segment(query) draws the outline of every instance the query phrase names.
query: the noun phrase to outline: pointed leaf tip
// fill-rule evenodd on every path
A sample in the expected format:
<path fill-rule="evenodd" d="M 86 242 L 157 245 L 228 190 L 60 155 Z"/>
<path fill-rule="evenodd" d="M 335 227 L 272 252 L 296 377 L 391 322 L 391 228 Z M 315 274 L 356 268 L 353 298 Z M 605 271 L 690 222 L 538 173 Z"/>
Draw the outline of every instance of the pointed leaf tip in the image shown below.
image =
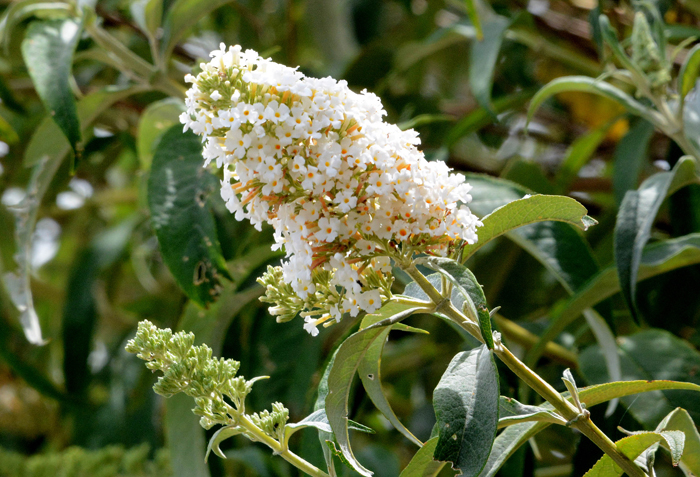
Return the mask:
<path fill-rule="evenodd" d="M 582 226 L 584 231 L 587 231 L 589 227 L 594 226 L 598 224 L 598 221 L 591 217 L 587 215 L 584 215 L 581 219 Z"/>

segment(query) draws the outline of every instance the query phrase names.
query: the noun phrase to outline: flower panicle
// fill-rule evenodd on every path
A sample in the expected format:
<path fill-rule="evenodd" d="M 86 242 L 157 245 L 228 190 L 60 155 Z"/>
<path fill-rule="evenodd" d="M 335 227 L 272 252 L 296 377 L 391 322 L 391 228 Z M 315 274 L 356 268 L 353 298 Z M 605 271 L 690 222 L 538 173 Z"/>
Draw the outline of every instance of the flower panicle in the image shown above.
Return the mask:
<path fill-rule="evenodd" d="M 236 360 L 212 357 L 212 349 L 205 345 L 194 346 L 195 335 L 182 331 L 174 333 L 169 329 L 161 329 L 145 319 L 139 324 L 136 336 L 127 343 L 126 350 L 145 360 L 149 369 L 164 372 L 154 386 L 155 393 L 168 397 L 178 393 L 184 393 L 195 399 L 195 407 L 192 412 L 201 417 L 200 424 L 207 430 L 215 425 L 236 426 L 243 415 L 247 415 L 245 409 L 245 399 L 252 390 L 253 385 L 260 377 L 249 380 L 237 375 L 240 365 Z M 272 413 L 267 411 L 247 417 L 257 416 L 261 423 L 271 419 L 277 423 L 281 422 L 280 416 L 288 411 L 279 403 L 274 403 Z M 277 439 L 278 431 L 267 434 Z"/>
<path fill-rule="evenodd" d="M 255 51 L 222 45 L 196 76 L 188 75 L 187 110 L 180 116 L 184 127 L 203 137 L 205 165 L 213 161 L 222 169 L 221 196 L 237 220 L 248 220 L 259 230 L 264 222 L 273 225 L 276 248 L 284 248 L 288 257 L 279 268 L 261 279 L 268 290 L 263 300 L 272 304 L 271 312 L 284 322 L 299 314 L 305 318 L 305 329 L 316 335 L 317 325 L 338 321 L 345 314 L 376 311 L 390 295 L 391 260 L 409 254 L 445 255 L 461 243 L 474 243 L 479 222 L 466 205 L 471 201 L 470 188 L 462 175 L 453 174 L 443 161 L 428 162 L 417 146 L 421 142 L 414 130 L 405 131 L 382 120 L 386 113 L 378 96 L 368 92 L 354 93 L 343 80 L 306 77 L 298 71 L 259 56 Z"/>

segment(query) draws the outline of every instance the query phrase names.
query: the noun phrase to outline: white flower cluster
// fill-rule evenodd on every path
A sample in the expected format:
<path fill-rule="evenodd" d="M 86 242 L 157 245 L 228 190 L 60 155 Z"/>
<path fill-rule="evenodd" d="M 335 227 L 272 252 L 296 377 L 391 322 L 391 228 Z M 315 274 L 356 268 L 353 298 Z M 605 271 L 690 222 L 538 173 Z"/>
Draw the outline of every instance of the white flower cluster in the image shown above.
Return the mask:
<path fill-rule="evenodd" d="M 345 81 L 307 77 L 296 70 L 264 59 L 251 49 L 242 53 L 240 45 L 225 49 L 223 43 L 197 76 L 188 75 L 185 80 L 193 84 L 186 97 L 187 111 L 180 117 L 185 126 L 203 137 L 206 164 L 213 160 L 224 169 L 221 196 L 238 220 L 247 219 L 259 229 L 264 221 L 273 225 L 278 246 L 286 249 L 288 260 L 282 264 L 283 279 L 300 299 L 322 311 L 306 315 L 306 330 L 316 335 L 316 326 L 347 312 L 354 316 L 361 310 L 372 312 L 378 308 L 388 292 L 369 285 L 392 268 L 390 258 L 398 253 L 426 253 L 444 255 L 450 246 L 463 242 L 474 243 L 479 222 L 466 205 L 471 199 L 469 186 L 461 175 L 451 174 L 444 162 L 428 162 L 415 146 L 420 143 L 415 130 L 403 131 L 381 119 L 386 114 L 378 97 L 365 91 L 359 94 L 350 90 Z M 315 303 L 317 288 L 324 286 L 323 303 Z M 329 299 L 328 291 L 339 290 L 335 299 Z M 318 283 L 321 276 L 329 283 Z"/>

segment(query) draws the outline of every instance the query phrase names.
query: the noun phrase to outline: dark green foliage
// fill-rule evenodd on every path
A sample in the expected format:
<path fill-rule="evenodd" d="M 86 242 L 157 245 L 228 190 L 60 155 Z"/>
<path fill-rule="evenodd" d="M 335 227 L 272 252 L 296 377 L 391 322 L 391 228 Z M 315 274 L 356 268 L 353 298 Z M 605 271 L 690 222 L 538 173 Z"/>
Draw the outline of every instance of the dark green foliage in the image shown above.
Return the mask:
<path fill-rule="evenodd" d="M 579 385 L 607 383 L 615 371 L 636 383 L 579 390 L 589 407 L 620 398 L 607 419 L 604 405 L 593 408 L 593 418 L 615 441 L 623 438 L 616 425 L 632 431 L 690 429 L 685 414 L 700 423 L 697 395 L 700 337 L 700 198 L 697 159 L 679 159 L 700 149 L 700 47 L 686 39 L 700 36 L 698 2 L 657 2 L 663 16 L 638 3 L 541 2 L 539 10 L 514 1 L 331 0 L 253 1 L 206 0 L 78 2 L 23 0 L 2 5 L 0 82 L 0 447 L 0 476 L 197 477 L 295 477 L 298 473 L 283 460 L 237 435 L 215 443 L 228 459 L 203 458 L 214 431 L 201 429 L 190 396 L 178 395 L 165 402 L 151 390 L 157 378 L 123 348 L 141 320 L 193 333 L 217 355 L 241 362 L 240 376 L 269 376 L 247 400 L 252 414 L 279 400 L 289 409 L 289 423 L 324 409 L 333 436 L 317 413 L 310 428 L 294 433 L 289 447 L 322 469 L 334 464 L 339 477 L 351 477 L 364 467 L 381 477 L 452 476 L 451 464 L 432 460 L 433 452 L 480 476 L 583 475 L 599 457 L 597 448 L 567 428 L 501 363 L 494 366 L 489 349 L 477 348 L 490 395 L 475 408 L 447 404 L 440 378 L 454 356 L 478 345 L 468 334 L 431 314 L 402 315 L 407 308 L 389 308 L 396 320 L 368 330 L 375 318 L 345 319 L 312 338 L 297 319 L 277 324 L 258 299 L 265 291 L 255 280 L 285 255 L 271 250 L 272 234 L 234 220 L 218 196 L 221 171 L 202 167 L 200 139 L 182 131 L 177 119 L 184 107 L 184 73 L 194 71 L 220 41 L 252 49 L 312 76 L 345 79 L 356 92 L 365 88 L 381 97 L 389 122 L 417 129 L 427 158 L 444 160 L 473 186 L 471 209 L 485 221 L 477 243 L 463 247 L 460 264 L 444 261 L 427 280 L 440 291 L 451 282 L 453 304 L 460 310 L 471 301 L 488 348 L 492 332 L 562 393 L 561 372 L 570 366 Z M 466 430 L 455 449 L 444 428 L 444 409 L 458 412 Z M 425 300 L 428 296 L 397 269 L 393 292 Z M 656 452 L 657 476 L 680 477 L 666 450 Z M 666 95 L 676 123 L 661 125 L 658 100 Z M 377 433 L 344 432 L 346 416 L 373 429 Z M 52 220 L 59 235 L 46 238 L 43 218 Z M 483 413 L 474 429 L 466 415 L 472 411 Z M 484 433 L 482 446 L 461 445 Z M 19 191 L 27 199 L 11 207 L 11 197 Z M 328 395 L 329 378 L 343 393 Z M 66 159 L 83 152 L 75 167 Z M 682 384 L 646 381 L 669 378 Z M 671 427 L 657 427 L 672 415 Z M 363 385 L 352 385 L 356 370 Z"/>

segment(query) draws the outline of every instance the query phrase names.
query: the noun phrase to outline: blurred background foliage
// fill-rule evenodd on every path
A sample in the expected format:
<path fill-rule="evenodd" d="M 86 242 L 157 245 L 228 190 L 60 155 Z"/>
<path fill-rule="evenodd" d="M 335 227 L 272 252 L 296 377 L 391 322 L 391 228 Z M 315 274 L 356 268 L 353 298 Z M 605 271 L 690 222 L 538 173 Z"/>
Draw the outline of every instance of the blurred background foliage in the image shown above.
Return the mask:
<path fill-rule="evenodd" d="M 483 286 L 490 305 L 502 307 L 496 322 L 512 349 L 525 356 L 573 294 L 600 270 L 614 270 L 613 231 L 621 198 L 650 175 L 673 168 L 681 155 L 679 147 L 644 121 L 627 115 L 622 107 L 608 99 L 577 92 L 556 95 L 526 124 L 526 104 L 542 84 L 563 75 L 599 76 L 605 69 L 597 17 L 604 11 L 622 38 L 630 34 L 635 9 L 625 2 L 585 0 L 498 0 L 479 6 L 479 29 L 469 19 L 469 3 L 453 0 L 107 0 L 77 3 L 97 15 L 77 41 L 69 85 L 78 102 L 84 149 L 77 161 L 37 95 L 20 47 L 32 21 L 65 17 L 73 5 L 26 0 L 4 3 L 0 65 L 0 266 L 5 277 L 0 295 L 0 476 L 291 476 L 296 472 L 263 448 L 235 438 L 222 444 L 228 459 L 203 462 L 205 434 L 190 411 L 193 404 L 181 394 L 166 402 L 150 390 L 156 378 L 123 348 L 139 320 L 148 319 L 160 326 L 191 330 L 217 354 L 241 361 L 242 376 L 270 375 L 271 379 L 257 385 L 249 404 L 256 411 L 280 400 L 290 409 L 292 422 L 311 412 L 321 371 L 337 343 L 358 324 L 347 319 L 312 339 L 297 321 L 277 325 L 257 299 L 263 291 L 254 279 L 281 255 L 270 251 L 271 230 L 256 231 L 229 215 L 215 194 L 204 196 L 230 277 L 207 281 L 205 295 L 186 294 L 176 281 L 192 270 L 169 271 L 149 218 L 148 187 L 157 142 L 181 112 L 182 78 L 222 42 L 251 48 L 310 75 L 343 78 L 357 91 L 366 88 L 382 97 L 390 122 L 418 129 L 426 155 L 471 175 L 475 212 L 483 217 L 504 201 L 504 191 L 571 195 L 583 203 L 600 223 L 583 234 L 569 231 L 532 238 L 510 234 L 484 246 L 468 263 Z M 661 258 L 646 254 L 637 292 L 638 324 L 619 293 L 603 284 L 599 292 L 611 297 L 596 308 L 615 334 L 616 341 L 595 318 L 574 320 L 532 359 L 541 374 L 563 391 L 562 370 L 571 366 L 582 384 L 609 381 L 611 353 L 619 359 L 618 379 L 671 379 L 700 383 L 700 267 L 697 256 L 700 249 L 700 186 L 690 185 L 666 200 L 651 231 L 651 247 L 677 237 L 690 237 L 683 250 L 693 256 L 680 265 L 672 263 L 673 253 L 658 247 Z M 384 389 L 397 415 L 418 438 L 427 440 L 435 420 L 430 395 L 453 354 L 473 344 L 447 325 L 430 317 L 415 317 L 409 323 L 431 332 L 427 335 L 394 331 L 381 361 Z M 594 446 L 566 429 L 549 427 L 511 457 L 499 474 L 507 477 L 582 475 L 601 455 Z M 374 428 L 377 435 L 353 435 L 357 457 L 379 477 L 396 477 L 416 450 L 373 406 L 360 385 L 352 395 L 351 418 Z M 617 429 L 650 429 L 675 406 L 683 406 L 700 423 L 700 402 L 685 393 L 667 391 L 630 398 L 607 410 L 593 408 L 594 419 L 614 440 L 623 436 Z M 657 1 L 671 47 L 699 34 L 700 1 Z M 132 75 L 119 57 L 105 48 L 104 37 L 118 40 L 145 63 L 159 63 L 156 69 Z M 320 466 L 323 461 L 316 432 L 305 429 L 292 443 L 301 455 Z M 501 393 L 535 402 L 504 367 Z M 41 326 L 43 346 L 29 343 L 21 325 L 36 316 Z M 657 476 L 682 475 L 661 456 Z M 152 45 L 175 38 L 161 55 Z M 692 44 L 682 44 L 676 70 Z M 685 107 L 698 107 L 693 90 Z M 488 175 L 512 181 L 491 184 Z M 398 274 L 397 291 L 406 283 Z"/>

